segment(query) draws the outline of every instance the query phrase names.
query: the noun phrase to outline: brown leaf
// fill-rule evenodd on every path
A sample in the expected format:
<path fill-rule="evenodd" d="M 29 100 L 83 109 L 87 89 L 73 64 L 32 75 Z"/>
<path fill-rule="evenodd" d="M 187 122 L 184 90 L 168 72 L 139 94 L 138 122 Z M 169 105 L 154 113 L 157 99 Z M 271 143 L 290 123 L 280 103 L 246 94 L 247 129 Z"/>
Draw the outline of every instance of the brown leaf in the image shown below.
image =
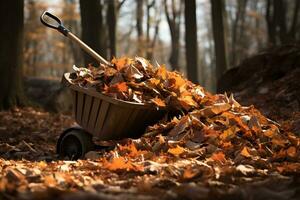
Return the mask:
<path fill-rule="evenodd" d="M 226 140 L 231 138 L 235 136 L 236 132 L 238 132 L 240 129 L 236 126 L 231 126 L 231 127 L 223 131 L 224 132 L 220 135 L 220 139 L 222 140 Z"/>
<path fill-rule="evenodd" d="M 125 75 L 128 80 L 136 79 L 140 79 L 144 77 L 144 75 L 133 65 L 129 65 L 125 70 Z"/>
<path fill-rule="evenodd" d="M 179 96 L 178 100 L 183 108 L 188 111 L 189 110 L 194 107 L 194 108 L 199 106 L 198 105 L 195 101 L 194 102 L 193 96 L 189 95 L 184 95 L 180 97 Z"/>
<path fill-rule="evenodd" d="M 202 115 L 202 116 L 207 117 L 211 117 L 215 115 L 217 115 L 230 109 L 231 107 L 231 105 L 227 103 L 219 103 L 215 104 L 211 106 L 209 106 L 201 110 L 200 111 Z"/>
<path fill-rule="evenodd" d="M 189 116 L 185 115 L 187 116 L 182 117 L 175 127 L 170 131 L 168 135 L 171 136 L 175 136 L 180 134 L 186 130 L 190 125 L 191 124 L 191 120 L 190 120 Z"/>

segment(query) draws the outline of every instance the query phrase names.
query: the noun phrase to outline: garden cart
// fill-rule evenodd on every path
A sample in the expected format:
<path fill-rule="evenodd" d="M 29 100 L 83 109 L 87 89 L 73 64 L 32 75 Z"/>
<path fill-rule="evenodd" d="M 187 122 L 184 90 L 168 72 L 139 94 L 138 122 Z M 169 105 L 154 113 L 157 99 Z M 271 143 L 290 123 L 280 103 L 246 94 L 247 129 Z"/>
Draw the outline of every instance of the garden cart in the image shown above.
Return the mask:
<path fill-rule="evenodd" d="M 61 158 L 68 157 L 72 159 L 76 159 L 84 156 L 88 151 L 93 150 L 95 145 L 92 141 L 93 136 L 94 136 L 101 140 L 113 140 L 127 138 L 136 138 L 142 135 L 147 127 L 161 119 L 164 114 L 164 110 L 158 109 L 155 107 L 141 103 L 130 102 L 112 98 L 100 93 L 93 88 L 85 88 L 73 83 L 70 77 L 71 73 L 65 73 L 62 78 L 62 83 L 70 89 L 71 89 L 73 98 L 73 112 L 76 122 L 81 126 L 68 128 L 60 136 L 57 143 L 57 152 Z M 100 63 L 112 67 L 112 64 L 99 55 L 62 25 L 60 19 L 48 12 L 44 12 L 40 18 L 42 23 L 48 27 L 55 29 L 76 43 L 87 53 Z"/>

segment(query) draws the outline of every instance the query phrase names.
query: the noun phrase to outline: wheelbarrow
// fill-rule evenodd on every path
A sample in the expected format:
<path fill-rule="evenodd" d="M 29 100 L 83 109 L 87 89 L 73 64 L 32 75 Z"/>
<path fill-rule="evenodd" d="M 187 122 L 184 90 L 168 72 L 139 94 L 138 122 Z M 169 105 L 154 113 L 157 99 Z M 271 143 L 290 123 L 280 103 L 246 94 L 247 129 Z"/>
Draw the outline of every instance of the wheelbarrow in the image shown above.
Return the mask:
<path fill-rule="evenodd" d="M 77 159 L 82 157 L 89 151 L 93 150 L 96 147 L 92 140 L 94 136 L 103 141 L 110 140 L 116 140 L 126 138 L 138 138 L 143 134 L 147 126 L 152 125 L 163 117 L 166 112 L 162 109 L 158 109 L 152 106 L 139 103 L 125 101 L 113 98 L 100 93 L 93 88 L 85 89 L 73 83 L 70 77 L 71 73 L 64 73 L 62 79 L 62 84 L 71 90 L 73 98 L 73 114 L 76 121 L 79 126 L 66 129 L 60 136 L 57 142 L 57 154 L 63 158 L 67 157 L 71 159 Z M 63 25 L 60 19 L 48 12 L 44 12 L 40 18 L 41 22 L 46 26 L 55 29 L 79 45 L 83 50 L 94 58 L 97 62 L 110 66 L 114 66 L 98 54 L 67 29 Z"/>

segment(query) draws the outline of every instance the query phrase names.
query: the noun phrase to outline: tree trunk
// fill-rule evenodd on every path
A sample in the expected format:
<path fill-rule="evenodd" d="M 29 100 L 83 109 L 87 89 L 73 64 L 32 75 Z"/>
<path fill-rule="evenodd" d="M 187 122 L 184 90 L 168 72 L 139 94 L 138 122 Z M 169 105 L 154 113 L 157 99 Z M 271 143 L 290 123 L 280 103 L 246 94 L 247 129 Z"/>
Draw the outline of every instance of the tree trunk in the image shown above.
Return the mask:
<path fill-rule="evenodd" d="M 185 15 L 185 34 L 186 52 L 187 72 L 187 76 L 192 82 L 197 83 L 198 83 L 198 67 L 197 62 L 198 58 L 197 39 L 197 33 L 196 12 L 196 1 L 194 0 L 185 0 L 185 7 L 184 11 Z"/>
<path fill-rule="evenodd" d="M 102 56 L 102 57 L 107 58 L 106 44 L 104 43 L 106 42 L 105 37 L 104 39 L 105 33 L 103 27 L 102 6 L 101 2 L 98 0 L 80 0 L 81 21 L 82 27 L 82 40 L 93 49 Z M 96 61 L 93 58 L 86 53 L 84 53 L 84 56 L 85 64 L 94 63 L 95 65 Z"/>
<path fill-rule="evenodd" d="M 65 0 L 64 2 L 63 9 L 63 13 L 66 13 L 67 17 L 68 16 L 66 20 L 64 20 L 64 24 L 66 27 L 70 27 L 70 28 L 75 35 L 79 35 L 80 33 L 80 29 L 81 29 L 79 20 L 76 19 L 77 11 L 75 8 L 77 4 L 77 1 L 75 0 Z M 74 64 L 82 66 L 84 64 L 82 52 L 79 46 L 70 40 L 67 40 L 66 42 L 68 53 L 71 53 L 73 58 L 73 62 Z"/>
<path fill-rule="evenodd" d="M 268 32 L 268 43 L 271 45 L 276 45 L 276 28 L 274 22 L 274 14 L 271 12 L 273 7 L 273 0 L 267 0 L 266 13 L 267 30 Z"/>
<path fill-rule="evenodd" d="M 1 1 L 0 6 L 0 16 L 2 20 L 2 24 L 0 28 L 0 67 L 1 71 L 0 76 L 0 109 L 6 109 L 10 108 L 14 106 L 24 105 L 25 99 L 23 90 L 22 77 L 23 53 L 23 44 L 24 22 L 24 0 L 15 0 L 13 1 Z"/>
<path fill-rule="evenodd" d="M 167 1 L 165 0 L 164 2 L 165 12 L 170 31 L 171 37 L 171 54 L 169 60 L 171 66 L 173 70 L 175 70 L 179 71 L 179 54 L 180 40 L 179 42 L 180 36 L 180 25 L 182 8 L 182 4 L 181 0 L 179 4 L 179 8 L 176 9 L 176 4 L 174 0 L 171 1 L 172 12 L 170 13 L 168 8 Z"/>
<path fill-rule="evenodd" d="M 296 40 L 296 36 L 297 28 L 299 17 L 300 1 L 298 0 L 296 0 L 294 10 L 292 21 L 292 22 L 289 32 L 289 37 L 288 35 L 289 41 L 293 41 Z"/>
<path fill-rule="evenodd" d="M 227 54 L 225 41 L 224 22 L 223 20 L 225 4 L 223 0 L 211 0 L 212 23 L 213 25 L 213 33 L 215 46 L 216 66 L 216 76 L 218 81 L 219 79 L 226 70 L 227 68 Z"/>
<path fill-rule="evenodd" d="M 146 12 L 147 16 L 146 20 L 147 18 L 146 27 L 146 57 L 149 61 L 151 58 L 151 53 L 152 55 L 151 51 L 152 51 L 151 47 L 150 30 L 151 26 L 150 22 L 151 24 L 151 19 L 150 12 L 151 8 L 155 6 L 155 0 L 150 0 L 152 1 L 147 0 L 147 7 Z"/>
<path fill-rule="evenodd" d="M 235 19 L 232 26 L 232 36 L 231 49 L 232 47 L 231 55 L 230 66 L 235 66 L 237 63 L 237 58 L 238 58 L 242 57 L 240 55 L 241 53 L 239 49 L 237 49 L 238 45 L 241 45 L 241 41 L 243 36 L 245 16 L 247 3 L 247 0 L 240 0 L 238 1 L 237 2 L 237 9 L 235 15 Z"/>
<path fill-rule="evenodd" d="M 286 2 L 282 0 L 274 0 L 274 14 L 275 24 L 275 28 L 277 32 L 278 33 L 276 33 L 279 39 L 281 44 L 285 43 L 287 39 L 287 32 L 286 15 Z"/>
<path fill-rule="evenodd" d="M 144 42 L 145 44 L 143 33 L 143 25 L 144 7 L 144 0 L 136 0 L 137 7 L 136 14 L 136 27 L 138 39 L 137 55 L 144 57 Z"/>
<path fill-rule="evenodd" d="M 107 20 L 109 40 L 110 58 L 116 57 L 116 19 L 117 21 L 116 12 L 116 4 L 115 0 L 110 0 L 106 2 L 108 3 L 107 15 Z"/>
<path fill-rule="evenodd" d="M 291 25 L 289 29 L 288 26 L 288 18 L 289 20 L 287 5 L 288 7 L 288 2 L 283 0 L 267 0 L 267 6 L 266 17 L 268 28 L 268 32 L 269 42 L 274 45 L 278 45 L 283 44 L 290 43 L 296 40 L 296 34 L 297 24 L 299 19 L 298 15 L 300 7 L 300 3 L 298 0 L 295 2 L 293 14 L 291 17 Z"/>

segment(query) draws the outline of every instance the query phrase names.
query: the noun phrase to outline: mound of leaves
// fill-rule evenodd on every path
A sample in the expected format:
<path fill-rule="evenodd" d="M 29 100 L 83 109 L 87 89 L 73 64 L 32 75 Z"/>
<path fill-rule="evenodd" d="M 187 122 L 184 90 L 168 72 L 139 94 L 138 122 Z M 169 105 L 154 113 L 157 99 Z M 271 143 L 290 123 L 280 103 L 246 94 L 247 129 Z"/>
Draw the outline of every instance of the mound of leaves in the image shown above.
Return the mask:
<path fill-rule="evenodd" d="M 155 68 L 146 60 L 139 57 L 134 59 L 124 58 L 111 60 L 114 67 L 103 65 L 99 68 L 75 68 L 76 77 L 73 81 L 83 87 L 94 87 L 97 91 L 118 99 L 154 105 L 159 107 L 166 106 L 172 109 L 182 110 L 183 116 L 174 117 L 170 122 L 167 118 L 149 128 L 144 137 L 134 142 L 143 151 L 166 156 L 170 155 L 175 157 L 204 159 L 208 162 L 213 164 L 217 163 L 230 165 L 249 164 L 256 165 L 253 167 L 267 169 L 273 171 L 294 171 L 299 169 L 298 163 L 300 156 L 299 150 L 300 140 L 292 132 L 283 132 L 279 124 L 267 118 L 252 106 L 248 107 L 243 107 L 231 96 L 219 94 L 213 95 L 205 91 L 201 86 L 193 84 L 178 73 L 166 70 L 165 66 L 159 66 Z M 285 162 L 289 162 L 289 165 L 281 165 Z"/>
<path fill-rule="evenodd" d="M 229 91 L 235 94 L 236 99 L 244 105 L 249 105 L 254 104 L 263 114 L 272 119 L 279 121 L 288 131 L 292 131 L 298 135 L 300 135 L 300 44 L 296 44 L 270 48 L 263 51 L 246 59 L 236 67 L 224 74 L 219 83 L 219 88 L 220 92 Z"/>
<path fill-rule="evenodd" d="M 26 160 L 14 160 L 0 159 L 1 174 L 0 183 L 0 192 L 6 197 L 16 196 L 27 199 L 42 199 L 60 196 L 65 199 L 87 198 L 100 199 L 115 199 L 119 198 L 138 199 L 222 199 L 226 197 L 230 199 L 295 199 L 299 198 L 300 151 L 300 138 L 285 129 L 279 124 L 262 115 L 254 106 L 242 106 L 234 99 L 233 95 L 221 94 L 214 95 L 207 92 L 200 86 L 192 83 L 184 78 L 178 72 L 170 72 L 163 66 L 154 67 L 147 61 L 141 58 L 122 58 L 112 60 L 114 67 L 107 66 L 83 68 L 74 68 L 76 72 L 73 82 L 87 89 L 94 89 L 113 98 L 160 107 L 165 107 L 182 111 L 180 116 L 176 116 L 171 119 L 167 116 L 156 124 L 147 128 L 145 134 L 139 139 L 128 139 L 107 142 L 115 146 L 113 150 L 88 152 L 83 160 L 73 161 L 64 161 L 56 160 L 54 155 L 48 162 L 38 159 L 32 163 Z M 12 117 L 8 118 L 14 121 L 14 126 L 21 130 L 40 121 L 36 117 L 21 125 Z M 41 143 L 32 139 L 30 145 L 27 140 L 20 148 L 38 149 Z M 13 127 L 5 125 L 8 121 L 0 125 L 0 130 L 5 130 L 8 134 Z M 47 119 L 48 114 L 39 114 L 40 119 Z M 1 115 L 15 115 L 21 111 L 14 112 Z M 46 139 L 54 136 L 50 134 L 45 134 Z M 41 132 L 42 123 L 37 129 Z M 71 194 L 80 191 L 77 195 Z M 13 146 L 8 140 L 8 145 Z"/>
<path fill-rule="evenodd" d="M 73 82 L 88 89 L 94 88 L 101 93 L 117 99 L 138 103 L 148 104 L 160 107 L 167 107 L 172 110 L 180 110 L 187 111 L 201 107 L 201 101 L 205 95 L 209 95 L 201 86 L 193 84 L 193 83 L 183 78 L 183 76 L 177 72 L 169 72 L 164 65 L 155 67 L 143 58 L 139 57 L 133 59 L 124 57 L 123 58 L 111 60 L 114 67 L 103 65 L 97 68 L 90 66 L 87 68 L 81 68 L 73 67 L 77 74 L 73 78 Z"/>

